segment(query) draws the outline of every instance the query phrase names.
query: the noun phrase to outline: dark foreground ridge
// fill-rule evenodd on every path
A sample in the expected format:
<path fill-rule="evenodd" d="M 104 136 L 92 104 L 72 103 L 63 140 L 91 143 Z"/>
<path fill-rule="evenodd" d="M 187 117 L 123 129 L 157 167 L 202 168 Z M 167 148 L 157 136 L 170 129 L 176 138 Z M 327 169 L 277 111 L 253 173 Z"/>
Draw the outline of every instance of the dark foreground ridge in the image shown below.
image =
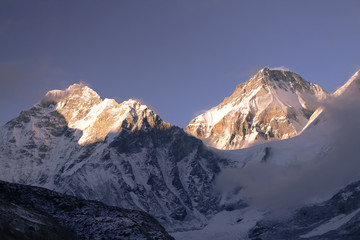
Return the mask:
<path fill-rule="evenodd" d="M 108 206 L 100 202 L 84 200 L 75 197 L 62 194 L 42 188 L 10 183 L 0 181 L 0 239 L 51 239 L 55 240 L 60 239 L 154 239 L 173 239 L 157 221 L 147 213 L 135 210 L 131 210 Z"/>

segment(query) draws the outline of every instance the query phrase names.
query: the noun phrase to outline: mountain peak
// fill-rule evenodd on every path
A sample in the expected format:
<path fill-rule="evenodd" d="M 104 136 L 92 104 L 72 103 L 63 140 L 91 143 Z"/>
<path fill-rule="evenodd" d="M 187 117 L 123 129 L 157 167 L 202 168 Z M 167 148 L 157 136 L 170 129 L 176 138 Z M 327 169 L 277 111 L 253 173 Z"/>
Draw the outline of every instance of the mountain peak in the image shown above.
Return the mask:
<path fill-rule="evenodd" d="M 305 85 L 311 84 L 310 83 L 306 81 L 299 75 L 289 70 L 281 68 L 273 68 L 265 67 L 261 69 L 260 69 L 256 74 L 247 81 L 239 85 L 238 87 L 241 87 L 246 84 L 249 85 L 255 84 L 252 82 L 258 82 L 264 85 L 268 85 L 270 87 L 277 87 L 275 86 L 279 84 L 273 84 L 271 83 L 287 82 L 292 84 L 292 85 L 296 84 Z"/>
<path fill-rule="evenodd" d="M 360 91 L 360 70 L 358 70 L 343 86 L 339 88 L 335 91 L 334 96 L 339 96 L 353 91 L 353 89 L 359 89 Z"/>
<path fill-rule="evenodd" d="M 263 68 L 259 71 L 263 72 L 267 72 L 270 71 L 270 68 L 266 66 L 266 67 Z"/>
<path fill-rule="evenodd" d="M 275 90 L 278 88 L 288 91 L 297 92 L 295 91 L 303 92 L 307 92 L 311 94 L 315 94 L 317 92 L 326 92 L 322 88 L 303 79 L 300 75 L 285 68 L 275 68 L 271 69 L 271 68 L 266 67 L 261 69 L 257 74 L 248 81 L 243 84 L 251 84 L 251 81 L 255 81 L 259 82 L 267 88 L 272 88 L 270 89 Z"/>
<path fill-rule="evenodd" d="M 285 67 L 279 67 L 271 68 L 267 66 L 266 66 L 264 67 L 257 72 L 258 73 L 254 75 L 257 75 L 259 73 L 264 73 L 275 72 L 273 71 L 278 72 L 293 72 L 291 71 L 287 68 Z"/>
<path fill-rule="evenodd" d="M 202 114 L 193 119 L 186 128 L 187 132 L 197 137 L 208 139 L 211 144 L 215 147 L 223 149 L 235 149 L 245 147 L 255 142 L 274 139 L 283 139 L 295 136 L 299 133 L 306 124 L 311 115 L 319 105 L 322 100 L 326 98 L 328 94 L 320 87 L 316 85 L 306 81 L 299 75 L 290 71 L 280 70 L 275 70 L 265 67 L 247 81 L 237 86 L 233 94 L 217 106 Z"/>
<path fill-rule="evenodd" d="M 141 102 L 140 100 L 136 99 L 130 99 L 128 100 L 123 102 L 123 104 L 125 104 L 133 108 L 137 108 L 145 110 L 145 109 L 149 109 L 149 107 Z"/>
<path fill-rule="evenodd" d="M 78 143 L 82 146 L 104 140 L 110 132 L 117 132 L 124 128 L 131 130 L 137 130 L 152 127 L 164 128 L 171 125 L 162 121 L 160 117 L 147 106 L 143 104 L 138 100 L 134 99 L 130 99 L 119 104 L 113 99 L 105 98 L 103 101 L 97 93 L 84 83 L 70 85 L 66 90 L 54 90 L 47 92 L 39 105 L 46 107 L 56 104 L 56 111 L 60 113 L 65 119 L 69 128 L 81 130 L 83 133 Z"/>
<path fill-rule="evenodd" d="M 41 101 L 41 104 L 46 106 L 52 104 L 56 104 L 60 102 L 70 98 L 83 99 L 83 101 L 88 101 L 93 100 L 90 102 L 97 102 L 101 101 L 101 99 L 99 95 L 93 90 L 89 87 L 83 83 L 77 83 L 71 85 L 65 90 L 52 90 L 47 92 Z"/>

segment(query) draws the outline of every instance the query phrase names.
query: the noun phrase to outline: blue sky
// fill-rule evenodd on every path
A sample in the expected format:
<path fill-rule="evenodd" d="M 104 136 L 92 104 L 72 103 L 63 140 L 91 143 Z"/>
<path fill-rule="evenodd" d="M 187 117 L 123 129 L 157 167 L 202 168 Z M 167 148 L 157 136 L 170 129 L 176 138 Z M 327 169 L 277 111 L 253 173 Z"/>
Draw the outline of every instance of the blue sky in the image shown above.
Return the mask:
<path fill-rule="evenodd" d="M 247 80 L 259 69 L 265 66 L 274 67 L 284 66 L 299 74 L 308 81 L 318 84 L 331 93 L 340 86 L 360 67 L 360 1 L 253 1 L 201 0 L 169 1 L 165 0 L 107 1 L 32 1 L 0 0 L 0 121 L 1 125 L 38 102 L 46 91 L 53 89 L 65 89 L 68 85 L 81 81 L 87 83 L 103 98 L 114 98 L 119 102 L 132 98 L 140 99 L 156 111 L 165 121 L 183 127 L 197 114 L 218 104 L 233 92 L 237 85 Z"/>

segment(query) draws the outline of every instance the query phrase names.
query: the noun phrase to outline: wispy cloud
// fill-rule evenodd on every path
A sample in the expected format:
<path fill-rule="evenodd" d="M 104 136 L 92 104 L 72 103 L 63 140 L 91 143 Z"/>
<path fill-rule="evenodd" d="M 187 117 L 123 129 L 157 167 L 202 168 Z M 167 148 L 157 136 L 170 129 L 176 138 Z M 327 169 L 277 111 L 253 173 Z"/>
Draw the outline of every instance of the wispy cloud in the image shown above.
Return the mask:
<path fill-rule="evenodd" d="M 273 70 L 277 70 L 288 71 L 292 71 L 290 69 L 284 66 L 279 66 L 281 67 L 272 67 L 269 69 Z"/>

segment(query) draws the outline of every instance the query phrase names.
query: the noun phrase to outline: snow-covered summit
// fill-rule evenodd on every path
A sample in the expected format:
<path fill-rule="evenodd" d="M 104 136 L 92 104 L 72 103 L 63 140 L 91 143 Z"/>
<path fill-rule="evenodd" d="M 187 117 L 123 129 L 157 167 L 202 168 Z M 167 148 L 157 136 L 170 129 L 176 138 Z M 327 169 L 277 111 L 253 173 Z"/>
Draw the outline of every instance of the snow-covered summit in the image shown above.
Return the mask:
<path fill-rule="evenodd" d="M 358 70 L 346 83 L 335 91 L 334 96 L 338 96 L 342 95 L 347 92 L 351 92 L 353 88 L 354 89 L 360 89 L 360 70 Z"/>
<path fill-rule="evenodd" d="M 266 66 L 246 82 L 238 85 L 233 94 L 217 106 L 198 116 L 190 122 L 186 129 L 187 132 L 197 137 L 205 139 L 213 146 L 222 149 L 235 149 L 245 147 L 256 142 L 273 139 L 285 139 L 294 136 L 301 131 L 314 111 L 317 109 L 321 101 L 327 98 L 328 94 L 319 86 L 306 81 L 299 75 L 290 71 L 278 70 L 271 70 Z"/>
<path fill-rule="evenodd" d="M 99 101 L 101 100 L 99 95 L 93 90 L 89 87 L 83 83 L 77 83 L 72 85 L 71 85 L 65 90 L 52 90 L 47 92 L 41 101 L 41 104 L 47 105 L 52 104 L 56 104 L 61 101 L 63 101 L 67 99 L 77 97 L 75 98 L 81 99 L 84 101 L 94 100 L 98 102 Z"/>
<path fill-rule="evenodd" d="M 333 108 L 339 108 L 337 107 L 344 108 L 341 106 L 346 106 L 350 104 L 355 105 L 353 106 L 358 106 L 359 102 L 360 94 L 360 70 L 354 73 L 345 84 L 339 88 L 333 93 L 331 95 L 326 102 L 326 106 Z M 327 111 L 324 107 L 319 107 L 313 114 L 309 120 L 307 124 L 301 132 L 308 131 L 315 125 L 322 124 L 326 124 L 328 130 L 334 125 L 331 121 L 331 117 L 329 118 Z M 330 123 L 329 122 L 330 119 Z"/>
<path fill-rule="evenodd" d="M 52 104 L 56 104 L 56 110 L 64 117 L 70 128 L 80 130 L 83 132 L 78 144 L 85 145 L 104 140 L 110 132 L 117 132 L 124 127 L 131 130 L 136 130 L 148 127 L 162 127 L 170 125 L 161 120 L 159 116 L 156 114 L 147 106 L 134 99 L 130 99 L 119 104 L 113 99 L 105 98 L 103 101 L 96 92 L 84 84 L 80 83 L 71 85 L 65 90 L 53 90 L 46 93 L 40 104 L 40 105 L 49 107 Z"/>

